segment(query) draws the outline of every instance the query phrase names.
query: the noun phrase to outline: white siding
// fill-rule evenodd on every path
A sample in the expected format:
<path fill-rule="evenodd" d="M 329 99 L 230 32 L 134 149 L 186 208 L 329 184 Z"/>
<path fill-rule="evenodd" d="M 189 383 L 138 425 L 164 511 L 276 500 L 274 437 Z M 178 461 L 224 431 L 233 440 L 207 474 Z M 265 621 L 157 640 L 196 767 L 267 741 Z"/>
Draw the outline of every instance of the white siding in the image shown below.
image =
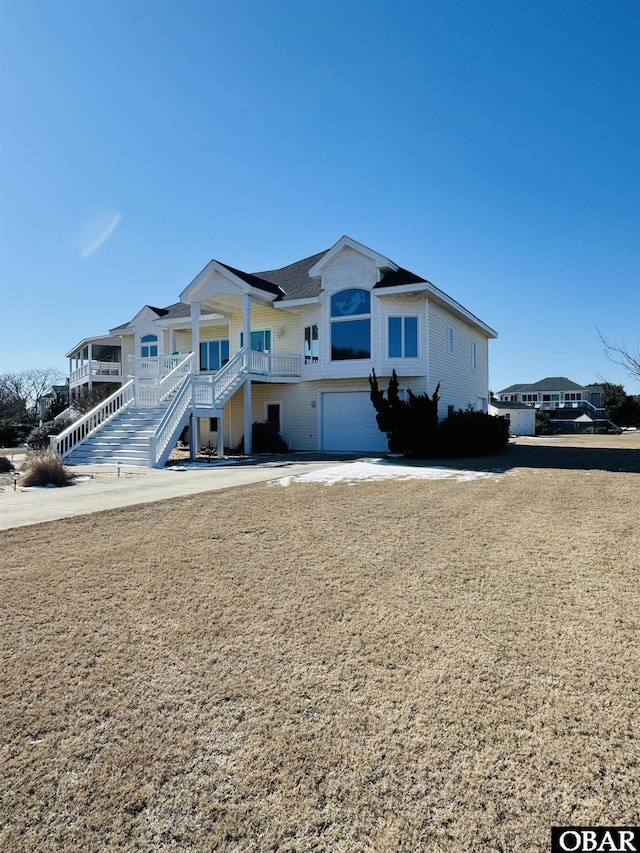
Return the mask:
<path fill-rule="evenodd" d="M 439 417 L 446 417 L 448 406 L 453 406 L 455 410 L 479 407 L 481 401 L 488 401 L 488 339 L 473 327 L 431 302 L 428 309 L 429 321 L 428 331 L 429 349 L 429 359 L 427 375 L 428 393 L 433 393 L 437 384 L 441 383 L 440 394 Z M 453 330 L 453 352 L 448 351 L 448 329 Z M 476 367 L 472 369 L 472 342 L 476 342 Z"/>

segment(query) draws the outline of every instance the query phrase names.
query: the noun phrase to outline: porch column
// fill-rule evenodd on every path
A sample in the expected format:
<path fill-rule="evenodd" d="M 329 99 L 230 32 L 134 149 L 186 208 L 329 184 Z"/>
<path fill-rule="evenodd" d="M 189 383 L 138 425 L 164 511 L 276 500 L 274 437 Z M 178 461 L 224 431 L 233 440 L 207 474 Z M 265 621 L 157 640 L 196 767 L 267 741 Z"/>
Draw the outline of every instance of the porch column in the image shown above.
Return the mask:
<path fill-rule="evenodd" d="M 250 371 L 247 376 L 243 389 L 244 399 L 244 451 L 247 456 L 252 453 L 252 410 L 251 399 L 252 393 Z M 249 359 L 247 362 L 248 372 L 251 369 L 250 359 L 251 345 L 251 297 L 245 293 L 242 297 L 243 319 L 243 343 Z"/>
<path fill-rule="evenodd" d="M 89 343 L 88 348 L 89 368 L 89 372 L 88 377 L 89 375 L 88 384 L 89 394 L 93 393 L 92 392 L 93 384 L 93 374 L 92 370 L 93 352 L 92 343 Z"/>
<path fill-rule="evenodd" d="M 199 372 L 199 345 L 200 341 L 199 337 L 200 315 L 200 302 L 193 302 L 190 307 L 192 331 L 192 351 L 194 354 L 194 362 L 192 372 L 197 375 Z"/>
<path fill-rule="evenodd" d="M 190 457 L 191 461 L 195 461 L 199 451 L 199 420 L 196 414 L 192 414 L 191 417 L 190 444 Z"/>
<path fill-rule="evenodd" d="M 217 420 L 218 424 L 218 432 L 217 455 L 218 459 L 224 458 L 224 419 L 222 410 L 220 410 Z"/>

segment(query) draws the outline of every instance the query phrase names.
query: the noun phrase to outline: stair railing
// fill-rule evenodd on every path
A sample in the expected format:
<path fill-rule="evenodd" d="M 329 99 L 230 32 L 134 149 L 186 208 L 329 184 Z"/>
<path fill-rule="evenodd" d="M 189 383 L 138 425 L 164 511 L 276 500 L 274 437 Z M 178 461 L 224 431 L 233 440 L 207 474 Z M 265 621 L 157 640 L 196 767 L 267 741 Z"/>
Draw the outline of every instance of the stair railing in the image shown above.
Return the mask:
<path fill-rule="evenodd" d="M 195 376 L 189 373 L 185 376 L 179 389 L 155 431 L 150 442 L 150 467 L 161 467 L 165 462 L 169 455 L 173 441 L 177 438 L 177 434 L 186 424 L 189 413 L 203 407 L 210 408 L 223 406 L 228 397 L 238 386 L 238 380 L 246 370 L 248 364 L 246 350 L 242 348 L 212 377 Z"/>
<path fill-rule="evenodd" d="M 226 402 L 227 396 L 230 390 L 234 390 L 238 379 L 242 374 L 247 372 L 248 366 L 248 352 L 244 346 L 234 355 L 232 359 L 217 372 L 213 378 L 213 405 L 220 406 Z"/>
<path fill-rule="evenodd" d="M 50 436 L 50 448 L 51 452 L 63 459 L 72 451 L 122 410 L 132 404 L 135 398 L 134 380 L 131 380 L 68 427 L 58 435 Z"/>
<path fill-rule="evenodd" d="M 160 400 L 164 400 L 168 395 L 181 385 L 187 375 L 191 374 L 195 357 L 195 353 L 190 353 L 181 361 L 165 376 L 161 379 L 159 391 Z"/>
<path fill-rule="evenodd" d="M 176 436 L 177 431 L 186 425 L 187 415 L 192 408 L 193 398 L 193 377 L 189 373 L 183 380 L 181 386 L 168 407 L 150 440 L 149 455 L 150 453 L 149 463 L 151 467 L 161 467 L 168 457 L 172 446 L 172 441 Z"/>

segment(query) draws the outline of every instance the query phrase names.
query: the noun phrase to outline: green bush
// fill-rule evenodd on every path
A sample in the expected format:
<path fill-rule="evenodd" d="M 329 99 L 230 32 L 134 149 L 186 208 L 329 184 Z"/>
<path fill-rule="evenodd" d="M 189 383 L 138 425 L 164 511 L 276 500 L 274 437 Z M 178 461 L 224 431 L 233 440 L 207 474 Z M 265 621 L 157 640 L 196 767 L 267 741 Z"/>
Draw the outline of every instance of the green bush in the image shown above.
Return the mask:
<path fill-rule="evenodd" d="M 71 474 L 58 457 L 48 450 L 37 450 L 27 452 L 25 471 L 18 482 L 22 486 L 42 486 L 53 485 L 59 487 L 72 485 L 73 479 Z"/>
<path fill-rule="evenodd" d="M 31 450 L 43 450 L 49 448 L 49 436 L 59 434 L 70 425 L 71 421 L 47 421 L 40 426 L 33 429 L 27 437 L 26 441 L 27 447 Z"/>
<path fill-rule="evenodd" d="M 549 413 L 538 410 L 535 411 L 535 435 L 552 435 L 554 431 L 550 423 L 550 417 Z"/>
<path fill-rule="evenodd" d="M 421 458 L 439 455 L 439 432 L 438 419 L 439 383 L 431 398 L 425 393 L 417 395 L 408 389 L 406 401 L 399 397 L 399 384 L 396 372 L 393 370 L 386 394 L 380 390 L 374 369 L 369 377 L 370 391 L 370 398 L 375 409 L 378 428 L 387 435 L 388 447 L 391 452 Z"/>
<path fill-rule="evenodd" d="M 10 459 L 5 456 L 0 456 L 0 473 L 7 473 L 13 470 L 14 466 Z"/>
<path fill-rule="evenodd" d="M 442 422 L 438 422 L 439 383 L 431 398 L 425 393 L 416 395 L 407 389 L 407 400 L 400 400 L 397 375 L 394 369 L 386 394 L 380 390 L 374 370 L 369 377 L 370 397 L 377 414 L 376 419 L 379 429 L 386 434 L 390 451 L 417 458 L 468 456 L 478 456 L 499 452 L 507 445 L 509 437 L 509 422 L 505 419 L 474 411 L 459 411 Z"/>
<path fill-rule="evenodd" d="M 29 432 L 33 429 L 33 425 L 18 422 L 6 417 L 6 419 L 0 419 L 0 446 L 5 447 L 15 447 L 24 443 Z"/>
<path fill-rule="evenodd" d="M 440 426 L 440 436 L 441 452 L 443 456 L 451 457 L 482 456 L 500 452 L 507 446 L 509 438 L 509 423 L 505 418 L 497 417 L 479 411 L 459 411 L 442 422 Z"/>

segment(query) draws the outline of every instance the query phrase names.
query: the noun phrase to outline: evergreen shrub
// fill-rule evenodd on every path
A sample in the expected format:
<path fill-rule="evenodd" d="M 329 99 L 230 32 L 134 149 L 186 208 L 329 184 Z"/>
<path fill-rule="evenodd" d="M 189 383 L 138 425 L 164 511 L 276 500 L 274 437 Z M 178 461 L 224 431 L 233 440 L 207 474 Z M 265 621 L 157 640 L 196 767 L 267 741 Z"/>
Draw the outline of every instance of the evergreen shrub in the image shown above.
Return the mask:
<path fill-rule="evenodd" d="M 52 420 L 44 423 L 40 426 L 33 429 L 27 437 L 26 444 L 30 450 L 43 450 L 49 448 L 49 436 L 59 434 L 70 425 L 71 421 L 58 421 Z"/>

